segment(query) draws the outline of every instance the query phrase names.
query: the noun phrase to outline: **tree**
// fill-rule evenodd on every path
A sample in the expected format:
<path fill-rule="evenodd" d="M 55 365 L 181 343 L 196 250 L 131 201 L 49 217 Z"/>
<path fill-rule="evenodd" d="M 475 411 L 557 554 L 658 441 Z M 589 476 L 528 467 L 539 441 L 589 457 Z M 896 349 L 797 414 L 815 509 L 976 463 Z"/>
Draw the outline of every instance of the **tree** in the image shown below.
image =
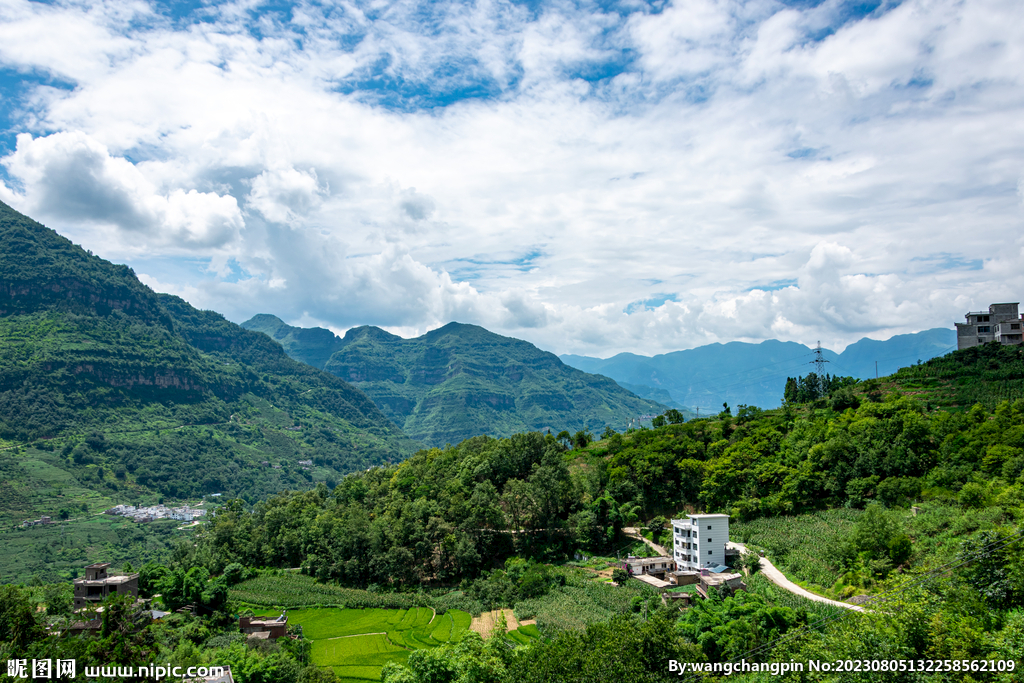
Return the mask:
<path fill-rule="evenodd" d="M 851 541 L 858 552 L 868 552 L 873 558 L 889 557 L 889 544 L 900 532 L 898 524 L 891 514 L 878 503 L 869 504 L 864 513 L 854 526 L 851 536 Z"/>
<path fill-rule="evenodd" d="M 227 565 L 224 569 L 222 575 L 227 585 L 230 586 L 237 584 L 244 580 L 245 568 L 239 563 L 235 562 Z"/>
<path fill-rule="evenodd" d="M 48 616 L 52 616 L 56 615 L 65 616 L 71 614 L 73 603 L 73 593 L 71 585 L 66 583 L 47 585 L 43 592 L 43 597 L 46 608 L 46 612 Z"/>
<path fill-rule="evenodd" d="M 13 652 L 23 652 L 28 648 L 29 644 L 43 636 L 42 626 L 36 622 L 33 609 L 27 594 L 17 587 L 12 585 L 2 585 L 0 589 L 0 642 L 10 643 Z"/>
<path fill-rule="evenodd" d="M 139 588 L 140 594 L 144 597 L 149 597 L 160 590 L 161 583 L 166 578 L 168 571 L 166 567 L 153 561 L 149 561 L 140 568 L 139 575 Z"/>
<path fill-rule="evenodd" d="M 620 568 L 616 568 L 612 570 L 612 580 L 616 583 L 620 585 L 624 584 L 629 578 L 629 573 L 624 569 Z"/>
<path fill-rule="evenodd" d="M 796 379 L 792 377 L 787 377 L 784 393 L 784 403 L 789 404 L 798 403 L 799 393 L 798 384 Z"/>
<path fill-rule="evenodd" d="M 581 430 L 576 432 L 572 439 L 575 448 L 580 449 L 584 448 L 594 440 L 592 435 L 589 431 Z"/>
<path fill-rule="evenodd" d="M 506 482 L 501 499 L 512 525 L 513 530 L 517 532 L 521 530 L 524 525 L 529 524 L 531 507 L 530 488 L 528 483 L 519 479 L 511 479 Z"/>

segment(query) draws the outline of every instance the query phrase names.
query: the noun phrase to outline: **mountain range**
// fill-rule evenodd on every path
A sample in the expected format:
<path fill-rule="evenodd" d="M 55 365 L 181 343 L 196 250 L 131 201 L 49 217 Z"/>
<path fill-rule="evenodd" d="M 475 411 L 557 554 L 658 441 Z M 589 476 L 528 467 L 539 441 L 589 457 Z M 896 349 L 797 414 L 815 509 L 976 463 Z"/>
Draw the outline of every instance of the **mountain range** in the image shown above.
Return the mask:
<path fill-rule="evenodd" d="M 787 377 L 802 376 L 814 371 L 815 350 L 799 343 L 768 340 L 758 344 L 735 342 L 708 345 L 649 357 L 630 353 L 622 353 L 606 359 L 567 354 L 559 357 L 567 364 L 582 370 L 607 376 L 640 395 L 659 396 L 660 401 L 694 409 L 699 407 L 701 413 L 721 410 L 722 403 L 750 405 L 768 409 L 779 407 Z M 822 348 L 826 373 L 863 379 L 891 374 L 902 367 L 943 355 L 956 348 L 956 331 L 950 327 L 896 336 L 884 341 L 865 338 L 848 346 L 841 354 Z"/>
<path fill-rule="evenodd" d="M 342 339 L 327 330 L 292 327 L 273 315 L 261 314 L 241 324 L 246 329 L 263 332 L 278 342 L 291 357 L 321 368 L 361 389 L 392 420 L 411 437 L 429 445 L 441 446 L 481 434 L 502 437 L 525 431 L 539 430 L 600 432 L 609 425 L 622 431 L 637 416 L 661 414 L 667 406 L 635 395 L 607 377 L 586 373 L 563 363 L 558 357 L 522 340 L 501 336 L 474 325 L 451 323 L 415 339 L 404 339 L 373 326 L 353 327 Z"/>
<path fill-rule="evenodd" d="M 286 488 L 300 488 L 378 464 L 401 460 L 417 448 L 363 393 L 337 377 L 288 358 L 279 345 L 261 334 L 248 331 L 213 312 L 197 310 L 178 297 L 156 293 L 139 281 L 131 269 L 99 258 L 0 202 L 0 518 L 19 520 L 42 514 L 55 516 L 57 507 L 94 509 L 97 505 L 148 499 L 159 494 L 179 498 L 215 493 L 242 494 L 255 499 Z"/>

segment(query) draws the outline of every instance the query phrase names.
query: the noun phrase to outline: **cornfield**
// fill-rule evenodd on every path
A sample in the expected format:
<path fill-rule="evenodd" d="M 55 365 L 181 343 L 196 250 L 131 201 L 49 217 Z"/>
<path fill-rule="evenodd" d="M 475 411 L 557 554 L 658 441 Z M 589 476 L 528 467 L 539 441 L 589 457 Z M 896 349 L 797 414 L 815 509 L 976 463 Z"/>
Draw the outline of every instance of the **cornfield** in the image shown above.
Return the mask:
<path fill-rule="evenodd" d="M 764 550 L 768 559 L 783 572 L 805 582 L 829 588 L 841 577 L 838 568 L 831 565 L 828 559 L 834 555 L 833 550 L 848 537 L 856 521 L 864 513 L 860 510 L 845 508 L 841 508 L 788 517 L 763 518 L 747 522 L 739 522 L 730 525 L 730 537 L 755 549 Z"/>

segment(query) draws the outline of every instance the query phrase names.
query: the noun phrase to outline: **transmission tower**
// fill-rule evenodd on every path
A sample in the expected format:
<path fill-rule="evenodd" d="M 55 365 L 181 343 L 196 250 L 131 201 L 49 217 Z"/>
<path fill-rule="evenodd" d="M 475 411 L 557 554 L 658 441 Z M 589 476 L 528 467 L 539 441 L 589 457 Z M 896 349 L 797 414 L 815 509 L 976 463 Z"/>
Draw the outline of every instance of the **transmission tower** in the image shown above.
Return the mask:
<path fill-rule="evenodd" d="M 815 371 L 820 380 L 825 378 L 825 363 L 831 362 L 823 357 L 822 349 L 819 340 L 814 351 L 816 357 L 809 363 L 815 365 Z"/>

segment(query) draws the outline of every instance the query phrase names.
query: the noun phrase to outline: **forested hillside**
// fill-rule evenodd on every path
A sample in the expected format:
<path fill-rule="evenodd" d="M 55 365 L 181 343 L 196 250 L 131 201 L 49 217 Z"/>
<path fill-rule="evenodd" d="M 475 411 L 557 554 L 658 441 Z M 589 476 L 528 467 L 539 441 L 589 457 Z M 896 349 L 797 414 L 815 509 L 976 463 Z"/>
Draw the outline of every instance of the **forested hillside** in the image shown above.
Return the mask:
<path fill-rule="evenodd" d="M 1020 347 L 993 346 L 967 350 L 904 370 L 892 377 L 848 387 L 814 404 L 789 405 L 773 412 L 742 406 L 717 417 L 619 434 L 607 432 L 601 440 L 585 445 L 532 432 L 505 439 L 477 437 L 443 449 L 428 449 L 399 464 L 345 477 L 336 489 L 276 497 L 249 513 L 238 507 L 224 513 L 227 529 L 249 528 L 236 538 L 234 531 L 211 545 L 222 562 L 265 560 L 283 567 L 303 563 L 313 575 L 356 583 L 387 581 L 410 583 L 470 575 L 513 550 L 555 557 L 576 548 L 611 548 L 621 525 L 689 509 L 731 513 L 735 522 L 837 507 L 863 508 L 873 501 L 894 509 L 919 501 L 973 505 L 998 504 L 1009 514 L 1023 506 L 1021 474 L 1024 470 L 1024 399 L 1024 364 Z M 217 539 L 220 520 L 208 532 Z"/>
<path fill-rule="evenodd" d="M 176 661 L 237 662 L 242 683 L 336 681 L 326 664 L 313 679 L 284 649 L 244 648 L 216 630 L 235 599 L 266 606 L 307 607 L 306 623 L 316 623 L 318 604 L 342 607 L 466 609 L 513 606 L 520 619 L 538 617 L 533 637 L 511 632 L 507 638 L 418 641 L 412 652 L 393 644 L 385 659 L 365 657 L 385 683 L 568 681 L 600 682 L 681 680 L 668 659 L 700 665 L 855 660 L 898 662 L 896 669 L 845 673 L 797 672 L 796 681 L 1011 681 L 1024 652 L 1024 556 L 1019 525 L 1024 509 L 1024 348 L 987 345 L 907 368 L 893 376 L 837 389 L 829 396 L 767 412 L 741 405 L 708 419 L 683 423 L 674 411 L 655 421 L 655 427 L 617 434 L 608 429 L 597 442 L 580 435 L 527 433 L 499 440 L 478 435 L 457 445 L 420 451 L 401 463 L 372 468 L 305 492 L 283 493 L 252 505 L 240 499 L 225 503 L 192 541 L 177 545 L 166 568 L 154 562 L 142 567 L 147 586 L 176 605 L 192 599 L 204 615 L 178 627 L 209 654 L 200 660 L 194 646 L 164 634 L 158 644 L 121 655 L 129 661 L 159 651 Z M 853 612 L 803 600 L 755 575 L 747 579 L 748 592 L 715 592 L 683 613 L 641 590 L 616 593 L 591 567 L 607 567 L 617 552 L 639 549 L 618 532 L 628 523 L 664 539 L 666 518 L 694 509 L 730 513 L 733 539 L 763 552 L 793 580 L 832 598 L 860 601 L 867 611 Z M 76 648 L 75 641 L 33 635 L 29 631 L 28 653 L 63 653 Z M 929 660 L 977 662 L 976 670 L 920 671 L 898 665 Z M 8 613 L 37 624 L 25 595 L 10 593 Z M 733 673 L 728 680 L 771 681 L 771 673 Z M 305 577 L 274 569 L 299 566 Z M 745 555 L 738 564 L 754 568 L 757 559 Z M 260 566 L 262 574 L 238 584 Z M 591 558 L 573 563 L 574 552 Z"/>
<path fill-rule="evenodd" d="M 404 339 L 373 326 L 350 329 L 341 340 L 326 330 L 294 328 L 269 315 L 260 315 L 242 324 L 248 329 L 259 330 L 279 341 L 293 358 L 319 366 L 366 392 L 383 412 L 413 438 L 432 446 L 442 446 L 481 434 L 502 437 L 529 430 L 602 431 L 607 425 L 624 430 L 631 419 L 664 411 L 666 407 L 656 401 L 640 398 L 603 376 L 589 374 L 563 364 L 555 355 L 542 351 L 528 342 L 498 335 L 477 326 L 451 323 L 415 339 Z"/>
<path fill-rule="evenodd" d="M 178 297 L 156 294 L 141 283 L 130 269 L 93 256 L 47 228 L 0 203 L 0 471 L 0 517 L 8 523 L 45 514 L 56 518 L 59 510 L 91 510 L 111 502 L 129 502 L 161 494 L 173 499 L 218 493 L 255 499 L 286 488 L 305 488 L 351 471 L 401 459 L 415 447 L 360 391 L 332 376 L 290 359 L 266 336 L 241 329 L 214 312 L 196 310 Z"/>
<path fill-rule="evenodd" d="M 665 518 L 692 509 L 727 512 L 733 516 L 733 538 L 765 552 L 789 577 L 833 598 L 867 600 L 867 613 L 845 612 L 797 598 L 754 576 L 747 594 L 713 596 L 682 615 L 672 608 L 649 607 L 658 629 L 644 632 L 629 618 L 548 634 L 554 641 L 533 643 L 509 659 L 489 660 L 491 680 L 620 680 L 600 667 L 600 649 L 637 680 L 677 680 L 664 663 L 633 654 L 647 648 L 693 662 L 765 662 L 850 659 L 981 659 L 1001 662 L 1002 670 L 949 673 L 942 681 L 1010 680 L 1004 668 L 1024 654 L 1024 569 L 1019 522 L 1024 513 L 1024 360 L 1021 348 L 989 345 L 910 367 L 893 376 L 842 388 L 825 398 L 768 411 L 742 406 L 709 419 L 612 434 L 590 444 L 533 433 L 500 440 L 478 437 L 447 448 L 424 450 L 402 463 L 348 476 L 335 488 L 274 497 L 250 510 L 238 503 L 221 509 L 184 561 L 219 571 L 232 562 L 294 566 L 323 581 L 380 591 L 439 590 L 460 585 L 464 596 L 491 604 L 525 605 L 526 575 L 509 572 L 516 556 L 563 564 L 574 554 L 610 554 L 622 549 L 621 526 L 647 524 L 654 538 L 664 530 Z M 454 681 L 470 664 L 453 643 L 384 670 L 384 682 Z M 878 672 L 828 678 L 807 673 L 793 680 L 878 680 Z M 922 681 L 917 671 L 886 671 L 885 681 Z M 632 639 L 630 652 L 617 650 L 609 643 Z M 733 675 L 734 680 L 763 680 L 758 674 Z M 436 678 L 432 666 L 445 666 L 446 677 Z"/>

